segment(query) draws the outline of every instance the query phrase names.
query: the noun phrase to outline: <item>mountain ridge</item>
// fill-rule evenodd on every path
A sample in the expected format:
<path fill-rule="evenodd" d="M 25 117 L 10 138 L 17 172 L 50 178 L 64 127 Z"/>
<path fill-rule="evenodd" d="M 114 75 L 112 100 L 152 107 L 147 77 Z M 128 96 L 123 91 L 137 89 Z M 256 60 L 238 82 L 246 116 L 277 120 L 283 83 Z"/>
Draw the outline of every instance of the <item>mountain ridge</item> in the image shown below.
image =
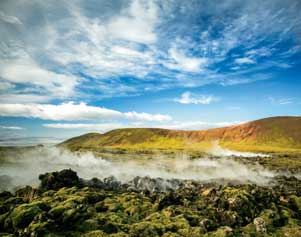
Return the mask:
<path fill-rule="evenodd" d="M 270 151 L 277 150 L 301 149 L 301 116 L 279 116 L 260 119 L 236 125 L 218 128 L 214 128 L 205 130 L 173 130 L 157 128 L 122 128 L 109 131 L 103 134 L 95 133 L 90 133 L 69 139 L 59 145 L 67 147 L 72 150 L 79 150 L 83 148 L 89 149 L 112 148 L 139 149 L 201 149 L 208 149 L 213 141 L 219 140 L 220 145 L 238 150 Z"/>

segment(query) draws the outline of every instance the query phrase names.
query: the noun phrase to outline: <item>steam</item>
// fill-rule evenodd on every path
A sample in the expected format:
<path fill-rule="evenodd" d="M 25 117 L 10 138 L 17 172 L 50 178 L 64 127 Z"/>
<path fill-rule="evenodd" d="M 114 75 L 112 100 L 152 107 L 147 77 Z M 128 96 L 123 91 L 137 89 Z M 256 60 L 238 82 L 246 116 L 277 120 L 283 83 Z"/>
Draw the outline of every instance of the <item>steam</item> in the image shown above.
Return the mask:
<path fill-rule="evenodd" d="M 20 186 L 29 185 L 38 186 L 38 174 L 69 168 L 75 170 L 81 178 L 89 179 L 95 177 L 102 179 L 109 176 L 115 176 L 119 181 L 126 182 L 137 176 L 149 176 L 153 178 L 160 177 L 166 179 L 189 179 L 201 181 L 210 181 L 220 179 L 234 181 L 238 181 L 242 183 L 255 183 L 263 185 L 268 183 L 276 174 L 266 169 L 259 165 L 246 165 L 229 158 L 223 157 L 212 159 L 208 158 L 190 159 L 184 155 L 178 155 L 172 158 L 163 157 L 159 155 L 151 157 L 151 159 L 133 159 L 123 158 L 124 155 L 120 155 L 120 159 L 105 160 L 90 153 L 73 153 L 66 150 L 53 147 L 38 147 L 34 149 L 12 157 L 8 157 L 6 162 L 0 167 L 0 190 L 13 189 Z"/>
<path fill-rule="evenodd" d="M 216 156 L 222 156 L 224 157 L 229 156 L 233 156 L 250 157 L 267 157 L 270 155 L 259 153 L 248 152 L 244 152 L 234 151 L 229 149 L 223 148 L 219 145 L 219 141 L 214 141 L 213 144 L 212 148 L 208 151 L 208 153 Z"/>

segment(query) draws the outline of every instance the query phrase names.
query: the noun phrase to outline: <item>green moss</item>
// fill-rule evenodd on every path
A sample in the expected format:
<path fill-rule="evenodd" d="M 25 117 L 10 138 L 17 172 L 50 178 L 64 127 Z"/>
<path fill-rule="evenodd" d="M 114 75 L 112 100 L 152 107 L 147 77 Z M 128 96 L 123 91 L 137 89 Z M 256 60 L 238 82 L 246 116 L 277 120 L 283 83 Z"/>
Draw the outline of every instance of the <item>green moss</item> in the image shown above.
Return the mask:
<path fill-rule="evenodd" d="M 5 213 L 1 215 L 0 216 L 0 229 L 7 229 L 3 226 L 5 226 L 5 221 L 9 215 L 9 212 L 8 212 L 6 213 Z"/>
<path fill-rule="evenodd" d="M 111 237 L 128 237 L 129 235 L 123 232 L 117 232 L 119 233 L 115 233 L 108 235 Z"/>
<path fill-rule="evenodd" d="M 94 230 L 96 231 L 91 231 L 82 235 L 84 237 L 108 237 L 108 235 L 102 231 L 100 230 Z"/>
<path fill-rule="evenodd" d="M 124 209 L 121 203 L 117 200 L 113 198 L 106 198 L 104 201 L 104 207 L 109 211 L 115 212 L 120 210 L 120 211 Z"/>
<path fill-rule="evenodd" d="M 0 233 L 0 237 L 14 237 L 15 235 L 7 233 Z"/>
<path fill-rule="evenodd" d="M 150 237 L 154 237 L 161 236 L 165 231 L 165 226 L 159 223 L 147 222 L 139 222 L 141 223 L 137 223 L 131 226 L 130 233 L 131 236 L 134 237 L 143 237 L 147 236 Z"/>
<path fill-rule="evenodd" d="M 49 213 L 54 219 L 57 219 L 62 216 L 65 210 L 66 210 L 64 206 L 57 206 L 53 208 L 49 211 Z"/>
<path fill-rule="evenodd" d="M 29 224 L 37 214 L 41 213 L 42 211 L 39 206 L 40 205 L 26 204 L 22 204 L 14 209 L 10 216 L 14 228 L 24 228 L 29 225 Z"/>
<path fill-rule="evenodd" d="M 81 223 L 80 224 L 78 230 L 83 231 L 81 232 L 86 232 L 94 230 L 97 230 L 99 226 L 98 221 L 97 219 L 88 219 L 86 220 Z"/>
<path fill-rule="evenodd" d="M 51 230 L 51 226 L 50 223 L 46 222 L 37 222 L 39 223 L 34 223 L 30 225 L 28 229 L 30 233 L 34 233 L 36 237 L 37 236 L 45 236 L 48 232 L 49 234 L 49 230 Z"/>
<path fill-rule="evenodd" d="M 8 198 L 5 202 L 4 200 L 4 205 L 13 204 L 20 204 L 24 203 L 23 199 L 20 197 L 12 197 Z"/>
<path fill-rule="evenodd" d="M 162 237 L 181 237 L 181 235 L 177 233 L 169 232 L 167 232 L 163 234 Z"/>
<path fill-rule="evenodd" d="M 71 208 L 73 209 L 69 209 L 65 211 L 64 210 L 62 222 L 66 224 L 69 223 L 71 223 L 75 221 L 80 218 L 80 214 L 76 208 Z"/>
<path fill-rule="evenodd" d="M 133 195 L 124 195 L 119 198 L 118 201 L 122 205 L 123 209 L 123 211 L 134 219 L 139 220 L 144 218 L 155 210 L 153 210 L 153 205 L 150 201 L 150 200 L 144 197 L 141 197 L 141 195 L 131 194 Z"/>
<path fill-rule="evenodd" d="M 296 211 L 298 214 L 300 218 L 301 216 L 301 197 L 297 197 L 296 195 L 293 195 L 289 197 L 290 207 L 291 205 L 292 210 Z"/>

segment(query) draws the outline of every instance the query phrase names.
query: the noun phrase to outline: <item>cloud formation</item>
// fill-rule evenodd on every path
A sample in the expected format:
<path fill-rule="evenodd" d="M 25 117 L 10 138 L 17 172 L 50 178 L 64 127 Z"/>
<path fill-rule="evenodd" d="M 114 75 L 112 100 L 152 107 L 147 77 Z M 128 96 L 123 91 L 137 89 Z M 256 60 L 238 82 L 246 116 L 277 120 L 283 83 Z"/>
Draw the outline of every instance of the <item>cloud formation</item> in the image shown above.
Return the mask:
<path fill-rule="evenodd" d="M 4 21 L 4 22 L 12 24 L 16 24 L 21 25 L 22 23 L 17 17 L 8 15 L 6 14 L 2 11 L 0 11 L 0 20 Z"/>
<path fill-rule="evenodd" d="M 188 91 L 182 94 L 180 98 L 175 98 L 174 101 L 183 104 L 210 104 L 219 100 L 220 99 L 216 97 L 211 95 L 197 95 L 192 93 Z"/>
<path fill-rule="evenodd" d="M 291 98 L 276 98 L 272 96 L 269 96 L 268 99 L 272 104 L 277 105 L 286 105 L 291 104 L 293 103 L 293 99 Z"/>
<path fill-rule="evenodd" d="M 246 57 L 242 57 L 244 58 L 239 58 L 235 59 L 235 63 L 240 64 L 255 64 L 256 63 L 253 59 Z"/>
<path fill-rule="evenodd" d="M 199 121 L 188 121 L 190 122 L 182 121 L 174 121 L 168 124 L 160 125 L 159 126 L 160 128 L 173 129 L 178 130 L 176 129 L 185 130 L 200 130 L 213 128 L 237 125 L 245 122 L 241 121 L 227 121 L 219 122 Z"/>
<path fill-rule="evenodd" d="M 26 88 L 35 87 L 31 93 L 38 90 L 41 92 L 49 93 L 52 96 L 64 98 L 73 95 L 76 84 L 78 79 L 75 76 L 54 72 L 43 68 L 30 58 L 25 56 L 16 60 L 0 60 L 0 76 L 6 80 L 1 85 L 7 85 L 6 90 L 12 88 L 12 85 L 22 85 Z M 10 88 L 8 86 L 10 84 Z"/>
<path fill-rule="evenodd" d="M 241 1 L 227 0 L 222 3 L 215 0 L 209 2 L 193 1 L 189 4 L 184 1 L 174 1 L 168 2 L 138 0 L 106 2 L 82 1 L 62 1 L 52 5 L 50 1 L 34 1 L 4 1 L 0 15 L 1 32 L 0 46 L 0 81 L 6 89 L 7 102 L 14 103 L 21 101 L 16 97 L 21 95 L 31 99 L 31 102 L 38 102 L 41 95 L 46 102 L 56 99 L 63 101 L 67 98 L 80 101 L 83 97 L 91 98 L 96 94 L 100 97 L 125 96 L 152 90 L 161 90 L 182 87 L 196 87 L 212 83 L 226 85 L 254 82 L 263 76 L 257 76 L 265 69 L 291 67 L 289 59 L 300 53 L 301 49 L 295 40 L 300 34 L 300 24 L 299 18 L 300 0 L 290 0 L 285 2 L 278 0 L 256 1 Z"/>
<path fill-rule="evenodd" d="M 77 124 L 69 123 L 57 123 L 55 124 L 43 124 L 44 127 L 59 129 L 80 129 L 92 131 L 96 131 L 103 132 L 118 128 L 127 127 L 125 124 L 119 123 L 109 123 L 95 124 L 75 123 Z"/>
<path fill-rule="evenodd" d="M 2 126 L 1 124 L 0 129 L 5 130 L 20 130 L 24 129 L 24 128 L 17 126 Z"/>
<path fill-rule="evenodd" d="M 167 121 L 171 120 L 171 117 L 167 115 L 158 114 L 138 113 L 134 111 L 132 112 L 122 112 L 101 107 L 90 106 L 85 103 L 81 103 L 77 104 L 73 102 L 68 102 L 57 105 L 47 104 L 0 104 L 0 116 L 11 117 L 20 117 L 37 118 L 47 120 L 67 120 L 71 121 L 82 120 L 112 119 L 127 119 L 147 121 L 155 121 L 160 122 Z"/>

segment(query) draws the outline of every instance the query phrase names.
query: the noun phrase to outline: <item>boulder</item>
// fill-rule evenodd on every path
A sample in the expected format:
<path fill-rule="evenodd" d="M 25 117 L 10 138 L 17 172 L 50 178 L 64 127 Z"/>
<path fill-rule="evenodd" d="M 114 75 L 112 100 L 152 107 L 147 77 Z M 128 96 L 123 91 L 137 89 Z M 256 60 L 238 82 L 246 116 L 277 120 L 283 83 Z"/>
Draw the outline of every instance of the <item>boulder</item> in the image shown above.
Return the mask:
<path fill-rule="evenodd" d="M 57 190 L 63 187 L 71 187 L 79 185 L 79 178 L 77 175 L 77 173 L 70 169 L 64 169 L 64 170 L 57 172 L 42 174 L 39 176 L 40 182 L 41 180 L 40 188 L 44 190 Z"/>
<path fill-rule="evenodd" d="M 33 220 L 36 215 L 43 212 L 40 207 L 40 203 L 35 203 L 33 204 L 23 204 L 15 208 L 10 215 L 12 222 L 14 228 L 24 228 L 28 226 Z"/>

